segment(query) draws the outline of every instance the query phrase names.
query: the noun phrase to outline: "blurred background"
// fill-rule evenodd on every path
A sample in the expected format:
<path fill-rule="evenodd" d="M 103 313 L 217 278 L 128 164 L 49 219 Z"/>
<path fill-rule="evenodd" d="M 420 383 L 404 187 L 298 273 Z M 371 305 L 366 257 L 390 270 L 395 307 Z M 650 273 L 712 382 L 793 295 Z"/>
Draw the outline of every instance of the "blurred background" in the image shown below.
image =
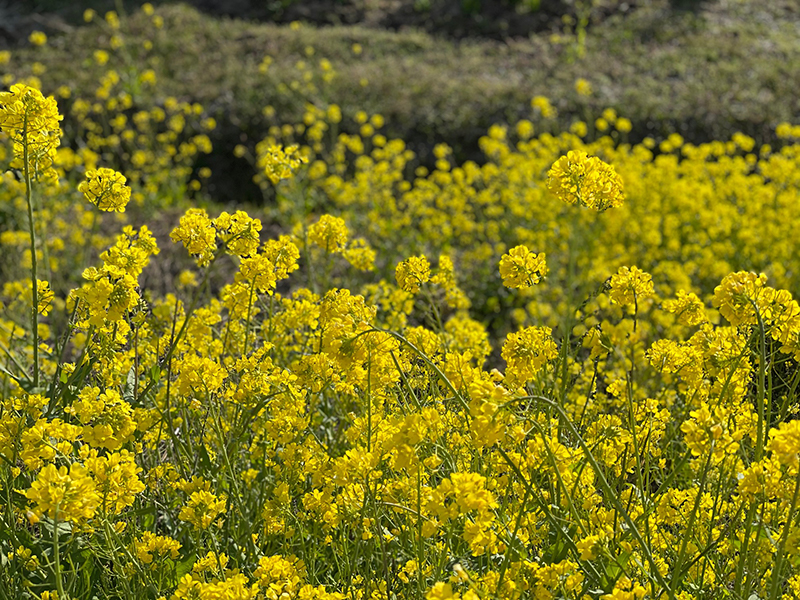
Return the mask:
<path fill-rule="evenodd" d="M 483 160 L 478 141 L 493 123 L 513 123 L 531 114 L 530 98 L 545 95 L 553 104 L 552 131 L 564 131 L 579 118 L 591 123 L 608 107 L 632 122 L 626 141 L 637 143 L 650 136 L 657 141 L 677 132 L 689 143 L 726 140 L 737 130 L 753 137 L 759 145 L 773 140 L 778 123 L 795 120 L 800 111 L 800 0 L 384 0 L 195 0 L 184 3 L 153 2 L 163 26 L 146 63 L 157 73 L 160 92 L 203 105 L 218 123 L 211 136 L 214 150 L 208 160 L 216 173 L 235 174 L 241 166 L 231 156 L 236 145 L 262 139 L 272 123 L 265 116 L 265 106 L 277 113 L 282 124 L 301 121 L 308 104 L 341 106 L 343 130 L 360 110 L 385 117 L 385 136 L 403 139 L 421 164 L 434 164 L 433 148 L 438 142 L 450 145 L 454 161 Z M 102 20 L 108 10 L 133 19 L 132 33 L 143 2 L 116 0 L 0 0 L 0 48 L 12 51 L 12 72 L 20 77 L 33 62 L 46 66 L 48 84 L 62 83 L 93 90 L 105 69 L 79 58 L 108 43 L 109 33 Z M 237 184 L 209 189 L 219 199 L 259 197 L 248 172 Z M 333 74 L 309 93 L 301 78 L 318 77 L 321 64 Z M 34 48 L 28 38 L 33 31 L 43 31 L 50 39 L 46 48 Z M 93 9 L 99 17 L 89 23 L 83 21 L 86 9 Z"/>

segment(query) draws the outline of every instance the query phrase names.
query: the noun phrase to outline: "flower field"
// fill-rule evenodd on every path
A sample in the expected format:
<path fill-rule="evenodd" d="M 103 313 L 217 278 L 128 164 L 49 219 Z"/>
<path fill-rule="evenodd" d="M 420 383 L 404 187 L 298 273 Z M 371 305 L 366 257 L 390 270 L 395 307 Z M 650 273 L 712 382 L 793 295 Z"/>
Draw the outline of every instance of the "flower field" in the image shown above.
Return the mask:
<path fill-rule="evenodd" d="M 233 155 L 250 165 L 263 205 L 222 207 L 208 194 L 214 117 L 207 107 L 159 94 L 158 76 L 136 62 L 148 47 L 128 44 L 125 19 L 88 13 L 109 35 L 90 60 L 106 69 L 89 94 L 50 85 L 44 64 L 19 77 L 3 70 L 11 58 L 0 53 L 0 488 L 0 599 L 451 600 L 757 600 L 800 599 L 800 367 L 800 244 L 800 125 L 779 124 L 771 147 L 744 135 L 693 146 L 677 135 L 629 144 L 630 121 L 612 109 L 555 131 L 553 98 L 533 97 L 526 120 L 492 126 L 480 141 L 482 161 L 458 161 L 445 142 L 433 147 L 434 162 L 425 167 L 403 141 L 382 134 L 387 118 L 359 110 L 351 121 L 321 91 L 336 73 L 324 56 L 297 65 L 296 95 L 306 103 L 302 122 L 284 123 L 273 106 L 263 107 L 269 134 L 259 141 L 243 136 Z M 157 9 L 144 5 L 153 36 L 164 25 Z M 577 94 L 592 94 L 588 81 L 577 81 Z M 41 32 L 30 43 L 48 44 Z"/>

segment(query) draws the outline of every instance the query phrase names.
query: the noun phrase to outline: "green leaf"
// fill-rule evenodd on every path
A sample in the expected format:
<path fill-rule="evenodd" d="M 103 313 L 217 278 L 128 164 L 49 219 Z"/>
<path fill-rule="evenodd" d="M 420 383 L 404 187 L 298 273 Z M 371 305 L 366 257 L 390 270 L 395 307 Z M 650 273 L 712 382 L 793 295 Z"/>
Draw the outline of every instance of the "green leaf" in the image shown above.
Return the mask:
<path fill-rule="evenodd" d="M 133 405 L 135 401 L 134 392 L 136 388 L 136 376 L 134 367 L 132 367 L 128 372 L 122 394 L 123 399 L 129 404 Z"/>

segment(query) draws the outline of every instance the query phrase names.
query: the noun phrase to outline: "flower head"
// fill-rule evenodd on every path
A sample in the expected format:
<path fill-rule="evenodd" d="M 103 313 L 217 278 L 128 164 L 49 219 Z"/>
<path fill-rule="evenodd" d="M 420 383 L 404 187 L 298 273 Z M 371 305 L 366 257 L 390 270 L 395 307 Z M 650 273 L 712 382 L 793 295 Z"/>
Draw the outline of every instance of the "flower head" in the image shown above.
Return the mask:
<path fill-rule="evenodd" d="M 173 241 L 183 243 L 189 253 L 196 256 L 199 266 L 207 266 L 211 261 L 217 249 L 216 240 L 216 230 L 212 222 L 205 210 L 193 208 L 188 210 L 181 218 L 178 226 L 171 232 L 170 236 Z"/>
<path fill-rule="evenodd" d="M 547 186 L 549 191 L 566 203 L 588 207 L 601 212 L 613 207 L 621 206 L 623 202 L 622 180 L 613 167 L 596 157 L 590 157 L 583 151 L 570 151 L 555 162 L 548 173 Z"/>
<path fill-rule="evenodd" d="M 0 129 L 10 137 L 13 143 L 13 150 L 16 161 L 11 166 L 21 166 L 27 153 L 28 166 L 33 173 L 40 173 L 51 165 L 60 141 L 61 132 L 59 123 L 63 118 L 58 112 L 57 103 L 52 96 L 45 98 L 38 89 L 21 84 L 16 84 L 11 87 L 9 92 L 0 92 Z"/>
<path fill-rule="evenodd" d="M 511 249 L 508 254 L 502 256 L 499 266 L 499 270 L 502 277 L 504 286 L 511 288 L 526 288 L 538 283 L 547 272 L 544 253 L 532 253 L 526 246 L 522 245 Z"/>
<path fill-rule="evenodd" d="M 593 90 L 590 82 L 584 78 L 580 78 L 575 81 L 575 91 L 581 96 L 591 96 Z"/>
<path fill-rule="evenodd" d="M 82 522 L 93 517 L 100 500 L 94 481 L 85 467 L 76 463 L 67 468 L 66 466 L 57 467 L 52 464 L 46 465 L 39 473 L 31 488 L 25 491 L 25 496 L 34 503 L 33 512 L 38 515 L 46 514 L 51 518 L 73 522 Z"/>
<path fill-rule="evenodd" d="M 417 293 L 422 285 L 430 280 L 430 265 L 425 256 L 413 256 L 406 260 L 399 263 L 396 268 L 396 279 L 399 287 L 405 291 L 413 293 Z"/>
<path fill-rule="evenodd" d="M 290 178 L 294 172 L 300 165 L 308 162 L 308 158 L 300 153 L 297 145 L 282 147 L 278 145 L 268 145 L 258 156 L 258 166 L 266 175 L 273 184 L 278 184 L 281 180 Z"/>
<path fill-rule="evenodd" d="M 699 324 L 707 321 L 704 304 L 696 294 L 683 290 L 679 290 L 675 299 L 668 300 L 663 303 L 663 308 L 668 312 L 675 314 L 679 323 L 690 326 Z"/>
<path fill-rule="evenodd" d="M 195 527 L 199 529 L 207 529 L 225 509 L 226 501 L 225 497 L 219 498 L 208 491 L 200 490 L 191 494 L 190 498 L 186 505 L 180 511 L 179 518 L 190 523 Z"/>
<path fill-rule="evenodd" d="M 624 306 L 633 304 L 637 301 L 653 295 L 654 289 L 650 274 L 643 271 L 634 266 L 630 268 L 624 266 L 620 268 L 618 272 L 612 276 L 611 280 L 610 299 L 615 303 Z"/>
<path fill-rule="evenodd" d="M 534 326 L 523 329 L 516 333 L 512 333 L 508 335 L 502 349 L 501 356 L 507 362 L 506 381 L 509 385 L 520 385 L 532 380 L 545 364 L 556 357 L 558 353 L 558 348 L 552 337 L 551 328 Z"/>
<path fill-rule="evenodd" d="M 29 36 L 29 41 L 35 46 L 44 46 L 47 42 L 47 36 L 44 32 L 40 31 L 33 31 Z"/>
<path fill-rule="evenodd" d="M 100 168 L 96 170 L 87 170 L 86 175 L 86 180 L 78 185 L 78 190 L 83 193 L 86 199 L 101 210 L 109 212 L 124 212 L 125 208 L 131 197 L 131 189 L 126 184 L 126 178 L 120 173 L 110 168 Z"/>
<path fill-rule="evenodd" d="M 318 222 L 311 225 L 308 230 L 308 236 L 311 242 L 312 242 L 327 252 L 332 253 L 343 251 L 348 239 L 348 231 L 344 220 L 340 218 L 329 215 L 322 215 Z"/>

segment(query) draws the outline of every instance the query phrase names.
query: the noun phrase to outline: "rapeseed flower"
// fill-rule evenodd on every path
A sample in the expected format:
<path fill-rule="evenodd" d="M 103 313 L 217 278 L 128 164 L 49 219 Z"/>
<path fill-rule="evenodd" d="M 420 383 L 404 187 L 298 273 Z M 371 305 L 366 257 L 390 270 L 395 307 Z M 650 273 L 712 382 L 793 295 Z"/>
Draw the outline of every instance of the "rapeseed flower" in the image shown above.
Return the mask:
<path fill-rule="evenodd" d="M 402 290 L 415 294 L 420 291 L 420 286 L 426 283 L 430 280 L 430 265 L 425 256 L 414 256 L 401 262 L 397 266 L 395 272 L 397 283 Z"/>
<path fill-rule="evenodd" d="M 622 180 L 613 167 L 596 157 L 590 157 L 583 151 L 569 151 L 567 155 L 555 162 L 548 173 L 547 186 L 549 191 L 568 204 L 585 206 L 601 212 L 611 208 L 623 205 Z"/>
<path fill-rule="evenodd" d="M 549 327 L 529 327 L 508 335 L 502 349 L 502 358 L 507 362 L 506 373 L 506 381 L 509 386 L 515 386 L 524 384 L 534 378 L 546 364 L 557 356 L 558 350 Z"/>
<path fill-rule="evenodd" d="M 622 306 L 626 306 L 631 305 L 652 296 L 654 292 L 654 288 L 650 274 L 643 272 L 635 266 L 631 267 L 621 267 L 618 272 L 611 277 L 609 296 L 613 302 Z"/>
<path fill-rule="evenodd" d="M 192 493 L 187 503 L 181 510 L 179 516 L 181 520 L 186 521 L 196 528 L 203 530 L 208 529 L 225 509 L 226 501 L 225 497 L 220 498 L 213 494 L 207 491 L 200 490 Z"/>
<path fill-rule="evenodd" d="M 330 215 L 322 215 L 319 220 L 308 228 L 308 236 L 310 241 L 328 253 L 335 253 L 342 252 L 347 244 L 349 233 L 344 220 L 340 218 Z"/>
<path fill-rule="evenodd" d="M 92 518 L 101 502 L 101 498 L 96 489 L 96 485 L 87 468 L 77 462 L 68 467 L 49 464 L 42 468 L 30 488 L 23 493 L 32 503 L 32 510 L 37 516 L 46 515 L 50 518 L 80 524 Z"/>
<path fill-rule="evenodd" d="M 532 252 L 525 246 L 517 246 L 502 256 L 499 267 L 500 272 L 504 285 L 509 288 L 527 288 L 539 282 L 547 273 L 544 253 L 537 254 Z"/>
<path fill-rule="evenodd" d="M 126 184 L 126 179 L 122 174 L 107 168 L 101 168 L 96 170 L 90 170 L 86 172 L 86 180 L 78 185 L 78 190 L 83 193 L 86 199 L 101 210 L 106 211 L 124 212 L 131 197 L 131 189 Z"/>
<path fill-rule="evenodd" d="M 58 112 L 58 105 L 52 96 L 45 98 L 38 89 L 22 84 L 11 85 L 10 92 L 0 92 L 0 130 L 8 135 L 12 141 L 15 160 L 13 164 L 18 166 L 23 164 L 25 155 L 32 173 L 41 173 L 52 164 L 57 149 L 60 144 L 61 131 L 59 123 L 63 118 Z"/>
<path fill-rule="evenodd" d="M 261 168 L 268 178 L 274 185 L 278 184 L 281 180 L 290 178 L 300 165 L 308 162 L 308 158 L 303 154 L 299 153 L 299 148 L 296 144 L 285 147 L 275 145 L 270 145 L 259 149 L 257 164 Z"/>

